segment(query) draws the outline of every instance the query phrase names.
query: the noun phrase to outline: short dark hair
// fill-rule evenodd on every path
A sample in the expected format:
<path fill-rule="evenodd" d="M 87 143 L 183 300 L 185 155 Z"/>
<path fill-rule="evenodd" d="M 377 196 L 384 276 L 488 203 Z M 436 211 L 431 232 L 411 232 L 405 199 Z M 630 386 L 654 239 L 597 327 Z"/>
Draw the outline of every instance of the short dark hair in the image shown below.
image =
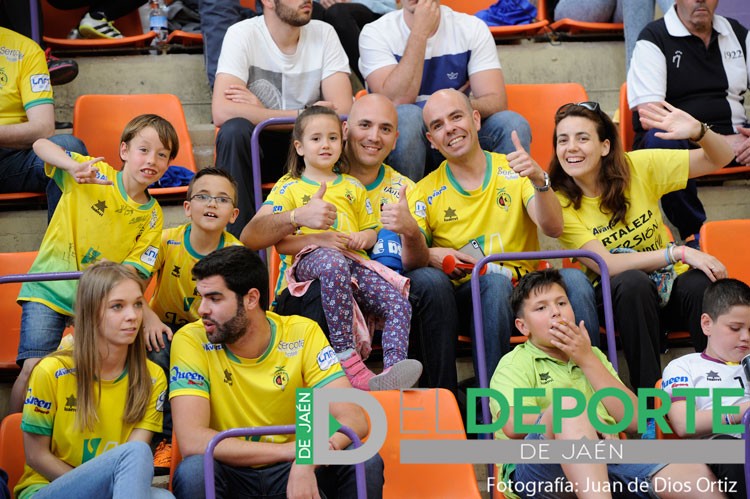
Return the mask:
<path fill-rule="evenodd" d="M 231 246 L 214 251 L 197 262 L 192 271 L 193 277 L 197 280 L 205 279 L 214 276 L 221 276 L 229 289 L 235 293 L 239 299 L 247 294 L 250 289 L 259 289 L 261 309 L 266 310 L 268 305 L 268 273 L 265 265 L 260 258 L 257 253 L 244 246 Z"/>
<path fill-rule="evenodd" d="M 524 303 L 530 297 L 532 293 L 545 290 L 554 284 L 560 285 L 567 294 L 567 289 L 559 271 L 555 269 L 547 269 L 528 273 L 519 280 L 511 295 L 511 307 L 515 317 L 521 317 Z"/>
<path fill-rule="evenodd" d="M 226 171 L 213 167 L 207 167 L 198 171 L 189 182 L 186 198 L 188 201 L 192 198 L 193 192 L 193 186 L 196 181 L 204 176 L 210 175 L 222 177 L 228 180 L 232 186 L 234 191 L 232 195 L 233 202 L 236 207 L 237 203 L 237 194 L 238 188 L 236 180 Z"/>
<path fill-rule="evenodd" d="M 746 306 L 750 307 L 750 286 L 739 280 L 725 277 L 709 284 L 704 293 L 703 300 L 702 311 L 710 316 L 713 321 L 717 320 L 719 316 L 726 314 L 733 306 Z"/>

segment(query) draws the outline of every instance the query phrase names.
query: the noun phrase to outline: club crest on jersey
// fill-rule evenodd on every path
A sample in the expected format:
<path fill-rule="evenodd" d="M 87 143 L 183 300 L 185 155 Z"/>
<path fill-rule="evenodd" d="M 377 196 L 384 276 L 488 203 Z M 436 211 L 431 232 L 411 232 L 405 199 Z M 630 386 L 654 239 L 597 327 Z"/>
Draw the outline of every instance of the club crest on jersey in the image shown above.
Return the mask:
<path fill-rule="evenodd" d="M 503 187 L 497 191 L 496 202 L 499 207 L 507 212 L 510 207 L 512 199 L 509 193 L 507 193 Z"/>
<path fill-rule="evenodd" d="M 277 366 L 276 370 L 273 374 L 273 384 L 278 388 L 283 391 L 284 391 L 289 380 L 289 376 L 285 369 L 285 366 Z"/>

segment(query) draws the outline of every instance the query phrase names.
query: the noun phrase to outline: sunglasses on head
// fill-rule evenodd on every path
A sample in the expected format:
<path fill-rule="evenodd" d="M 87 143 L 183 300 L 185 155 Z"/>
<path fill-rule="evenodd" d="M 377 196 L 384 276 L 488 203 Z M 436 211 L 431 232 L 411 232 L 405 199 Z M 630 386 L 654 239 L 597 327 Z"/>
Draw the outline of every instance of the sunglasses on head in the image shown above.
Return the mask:
<path fill-rule="evenodd" d="M 601 112 L 599 103 L 594 101 L 584 101 L 586 102 L 574 103 L 569 103 L 562 106 L 557 110 L 556 114 L 559 115 L 569 110 L 571 107 L 576 106 L 582 107 L 592 112 L 596 112 L 597 113 Z"/>

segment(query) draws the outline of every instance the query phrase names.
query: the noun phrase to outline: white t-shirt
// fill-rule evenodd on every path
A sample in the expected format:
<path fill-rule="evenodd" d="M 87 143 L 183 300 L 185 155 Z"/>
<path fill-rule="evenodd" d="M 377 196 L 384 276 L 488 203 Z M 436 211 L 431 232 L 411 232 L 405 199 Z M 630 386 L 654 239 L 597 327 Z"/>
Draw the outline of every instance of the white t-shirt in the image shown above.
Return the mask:
<path fill-rule="evenodd" d="M 272 39 L 262 15 L 234 24 L 227 30 L 218 63 L 217 72 L 235 76 L 247 84 L 247 88 L 269 109 L 299 109 L 322 99 L 321 82 L 336 72 L 350 73 L 348 59 L 333 28 L 328 24 L 314 20 L 301 28 L 297 51 L 293 54 L 284 54 Z"/>
<path fill-rule="evenodd" d="M 482 71 L 501 68 L 494 40 L 486 24 L 477 17 L 457 12 L 441 5 L 439 30 L 428 39 L 425 51 L 425 61 L 417 103 L 422 103 L 435 91 L 448 88 L 458 89 L 468 82 L 470 75 Z M 405 50 L 410 31 L 404 20 L 403 10 L 398 10 L 384 15 L 379 19 L 364 26 L 361 32 L 359 41 L 360 53 L 359 68 L 365 79 L 374 71 L 381 68 L 398 64 Z"/>

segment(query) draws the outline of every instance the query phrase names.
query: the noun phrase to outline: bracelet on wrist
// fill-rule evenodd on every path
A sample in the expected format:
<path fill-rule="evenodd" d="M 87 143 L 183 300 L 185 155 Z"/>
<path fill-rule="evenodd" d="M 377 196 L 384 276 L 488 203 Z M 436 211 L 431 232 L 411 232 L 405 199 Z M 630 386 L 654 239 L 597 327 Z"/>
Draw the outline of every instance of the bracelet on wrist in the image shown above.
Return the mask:
<path fill-rule="evenodd" d="M 694 139 L 690 140 L 694 142 L 699 142 L 704 138 L 706 134 L 711 128 L 711 126 L 704 122 L 700 123 L 701 128 L 698 137 Z"/>
<path fill-rule="evenodd" d="M 299 229 L 299 225 L 296 223 L 295 216 L 296 209 L 293 209 L 290 213 L 290 222 L 293 227 L 295 230 Z"/>

